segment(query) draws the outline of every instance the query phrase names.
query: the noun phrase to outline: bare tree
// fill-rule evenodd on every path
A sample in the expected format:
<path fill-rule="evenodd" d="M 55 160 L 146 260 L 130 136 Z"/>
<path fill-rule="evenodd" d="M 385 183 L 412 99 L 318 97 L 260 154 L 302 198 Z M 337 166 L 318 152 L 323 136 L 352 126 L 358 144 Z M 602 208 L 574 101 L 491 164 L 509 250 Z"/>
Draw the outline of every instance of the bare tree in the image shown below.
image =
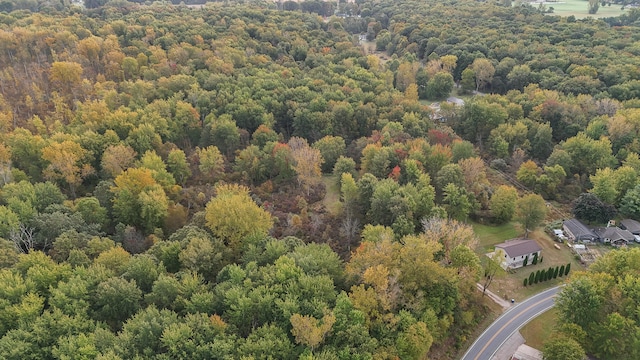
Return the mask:
<path fill-rule="evenodd" d="M 484 260 L 486 260 L 483 267 L 484 271 L 483 293 L 483 297 L 485 294 L 487 289 L 498 274 L 501 267 L 501 257 L 500 259 L 501 253 L 496 251 L 492 256 Z"/>
<path fill-rule="evenodd" d="M 27 253 L 34 249 L 35 242 L 34 233 L 34 229 L 26 226 L 21 223 L 17 229 L 11 231 L 9 235 L 9 239 L 13 242 L 15 249 L 20 253 Z"/>
<path fill-rule="evenodd" d="M 345 237 L 347 244 L 347 248 L 350 253 L 351 251 L 351 246 L 353 242 L 357 236 L 359 229 L 360 224 L 358 218 L 351 216 L 347 216 L 343 218 L 340 228 L 340 234 Z"/>

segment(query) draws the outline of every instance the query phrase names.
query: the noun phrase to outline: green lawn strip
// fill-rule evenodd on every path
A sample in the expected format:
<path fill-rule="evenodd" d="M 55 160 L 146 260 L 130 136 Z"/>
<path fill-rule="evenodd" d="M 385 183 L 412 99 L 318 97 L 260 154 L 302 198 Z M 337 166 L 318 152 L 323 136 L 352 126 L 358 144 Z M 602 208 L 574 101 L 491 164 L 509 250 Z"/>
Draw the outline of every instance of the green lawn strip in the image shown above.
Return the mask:
<path fill-rule="evenodd" d="M 504 242 L 506 240 L 515 238 L 519 236 L 518 232 L 513 223 L 509 223 L 497 226 L 486 225 L 472 222 L 471 224 L 475 233 L 479 237 L 479 242 L 476 251 L 479 255 L 483 255 L 494 250 L 494 245 Z"/>
<path fill-rule="evenodd" d="M 549 339 L 557 323 L 557 309 L 552 308 L 534 319 L 519 330 L 527 345 L 532 347 L 541 351 L 545 342 Z"/>
<path fill-rule="evenodd" d="M 322 180 L 324 184 L 326 189 L 326 193 L 323 202 L 325 207 L 331 214 L 335 215 L 339 215 L 341 209 L 339 188 L 334 175 L 323 175 Z"/>

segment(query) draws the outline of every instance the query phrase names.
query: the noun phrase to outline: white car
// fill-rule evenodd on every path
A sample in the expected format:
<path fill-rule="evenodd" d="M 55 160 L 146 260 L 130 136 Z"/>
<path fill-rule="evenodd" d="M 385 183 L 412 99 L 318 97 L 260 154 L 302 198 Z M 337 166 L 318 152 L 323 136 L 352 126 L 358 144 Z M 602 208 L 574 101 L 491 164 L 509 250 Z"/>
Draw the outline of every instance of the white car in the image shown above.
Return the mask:
<path fill-rule="evenodd" d="M 565 240 L 567 239 L 563 232 L 563 230 L 558 229 L 554 229 L 553 231 L 555 236 L 559 239 L 561 240 Z"/>
<path fill-rule="evenodd" d="M 634 235 L 635 241 L 635 242 L 640 243 L 640 235 Z"/>

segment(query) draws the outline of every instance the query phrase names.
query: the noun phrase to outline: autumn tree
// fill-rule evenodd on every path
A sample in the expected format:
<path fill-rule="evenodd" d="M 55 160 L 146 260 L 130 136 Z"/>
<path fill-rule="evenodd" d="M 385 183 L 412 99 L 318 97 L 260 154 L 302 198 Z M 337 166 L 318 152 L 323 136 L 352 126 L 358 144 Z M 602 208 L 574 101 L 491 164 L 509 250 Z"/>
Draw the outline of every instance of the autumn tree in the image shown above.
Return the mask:
<path fill-rule="evenodd" d="M 102 156 L 101 165 L 102 171 L 106 177 L 114 178 L 127 169 L 133 166 L 136 159 L 137 154 L 130 146 L 119 144 L 107 147 Z"/>
<path fill-rule="evenodd" d="M 114 186 L 110 189 L 114 195 L 113 204 L 113 208 L 115 219 L 123 224 L 127 224 L 139 226 L 149 232 L 161 225 L 167 213 L 168 207 L 168 200 L 163 188 L 159 185 L 153 177 L 153 171 L 143 168 L 131 168 L 118 175 L 114 181 Z"/>
<path fill-rule="evenodd" d="M 78 143 L 68 140 L 58 143 L 53 143 L 43 149 L 42 158 L 49 163 L 44 172 L 45 178 L 53 180 L 61 180 L 68 184 L 72 197 L 75 197 L 76 189 L 82 182 L 85 178 L 94 173 L 94 169 L 89 164 L 85 163 L 86 150 L 81 147 Z"/>
<path fill-rule="evenodd" d="M 471 67 L 475 73 L 476 87 L 476 91 L 483 89 L 491 82 L 495 73 L 495 69 L 490 60 L 483 58 L 478 58 L 473 61 Z"/>
<path fill-rule="evenodd" d="M 216 195 L 207 205 L 205 214 L 206 224 L 217 237 L 224 240 L 226 244 L 233 249 L 235 255 L 238 255 L 242 249 L 242 240 L 250 235 L 255 235 L 262 236 L 266 235 L 273 225 L 273 221 L 270 214 L 258 206 L 250 196 L 248 188 L 240 185 L 230 184 L 220 184 L 215 187 Z"/>
<path fill-rule="evenodd" d="M 298 344 L 306 345 L 311 349 L 312 353 L 316 347 L 321 344 L 335 322 L 335 316 L 331 314 L 324 315 L 320 321 L 312 316 L 305 316 L 298 314 L 293 314 L 290 319 L 292 327 L 291 332 Z"/>
<path fill-rule="evenodd" d="M 304 139 L 294 137 L 290 139 L 288 144 L 291 149 L 294 162 L 293 166 L 297 176 L 299 186 L 303 187 L 306 191 L 307 195 L 309 195 L 311 188 L 320 181 L 321 171 L 321 166 L 323 162 L 322 156 L 319 150 L 311 147 L 308 144 Z"/>

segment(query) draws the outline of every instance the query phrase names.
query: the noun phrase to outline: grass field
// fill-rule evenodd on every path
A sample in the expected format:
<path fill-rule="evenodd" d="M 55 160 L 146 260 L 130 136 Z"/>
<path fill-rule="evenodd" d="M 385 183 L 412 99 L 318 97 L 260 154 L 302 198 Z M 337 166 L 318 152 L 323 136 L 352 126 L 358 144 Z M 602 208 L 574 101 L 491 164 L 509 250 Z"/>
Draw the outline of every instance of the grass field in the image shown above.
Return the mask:
<path fill-rule="evenodd" d="M 479 239 L 479 243 L 475 251 L 480 255 L 483 255 L 494 250 L 493 245 L 503 242 L 506 240 L 518 237 L 518 232 L 513 223 L 509 223 L 497 226 L 484 225 L 476 223 L 472 223 L 472 226 Z"/>
<path fill-rule="evenodd" d="M 542 350 L 544 344 L 549 338 L 552 333 L 557 322 L 557 309 L 551 309 L 537 317 L 520 329 L 520 333 L 524 338 L 527 345 L 539 350 Z"/>
<path fill-rule="evenodd" d="M 557 15 L 565 17 L 573 15 L 578 19 L 589 17 L 597 18 L 618 16 L 624 13 L 626 11 L 621 10 L 621 5 L 612 4 L 611 6 L 600 6 L 596 14 L 588 14 L 588 1 L 584 0 L 560 0 L 557 2 L 548 2 L 544 5 L 548 9 L 553 7 L 554 12 L 550 15 Z M 537 6 L 534 2 L 533 6 Z"/>

